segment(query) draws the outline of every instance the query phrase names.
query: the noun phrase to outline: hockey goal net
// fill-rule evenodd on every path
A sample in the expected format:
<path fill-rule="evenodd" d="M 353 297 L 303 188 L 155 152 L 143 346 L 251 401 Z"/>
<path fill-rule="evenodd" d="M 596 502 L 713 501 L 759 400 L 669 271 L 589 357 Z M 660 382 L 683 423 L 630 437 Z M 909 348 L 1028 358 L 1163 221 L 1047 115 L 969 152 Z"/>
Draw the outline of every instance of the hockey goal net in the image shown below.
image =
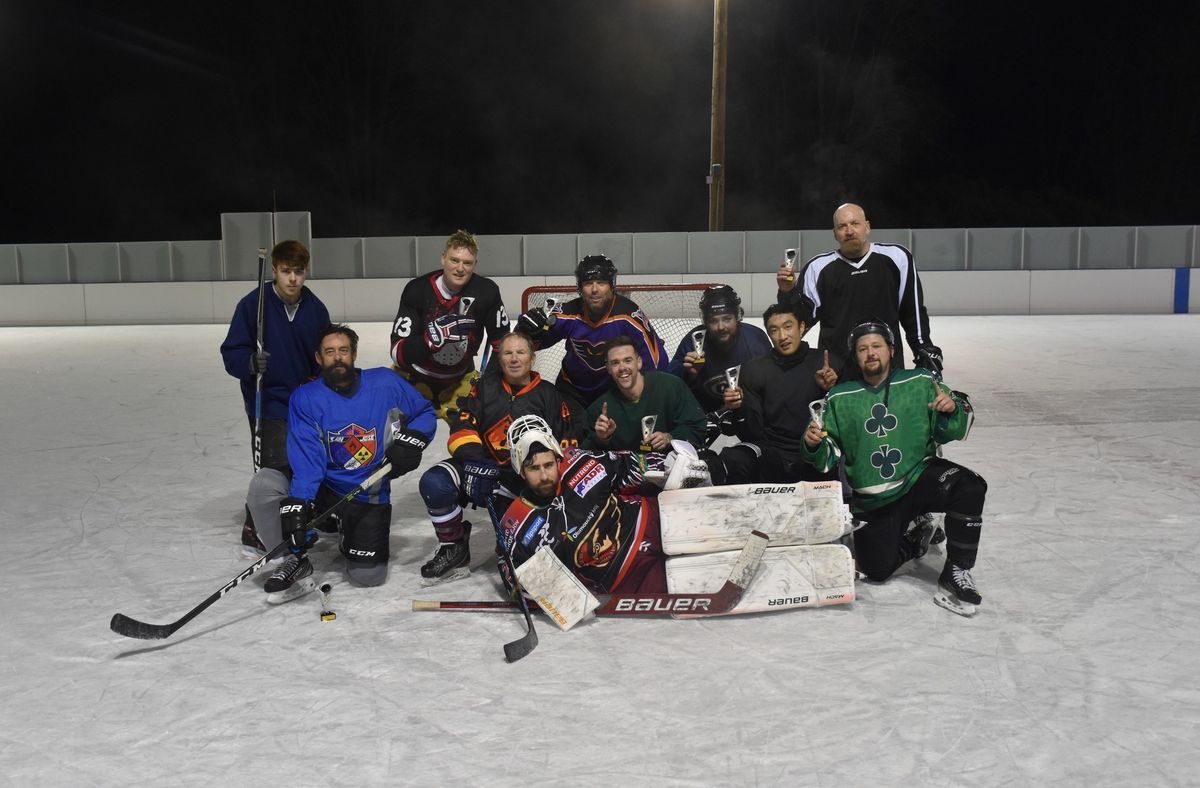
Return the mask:
<path fill-rule="evenodd" d="M 667 284 L 618 284 L 616 291 L 638 304 L 665 345 L 668 359 L 672 356 L 687 333 L 702 322 L 699 305 L 704 290 L 717 285 L 710 283 L 671 283 Z M 577 289 L 570 283 L 561 285 L 536 286 L 525 289 L 522 296 L 521 312 L 545 305 L 548 298 L 555 298 L 561 304 L 579 296 Z M 553 381 L 557 378 L 565 351 L 564 343 L 560 343 L 537 352 L 534 367 L 544 378 Z"/>

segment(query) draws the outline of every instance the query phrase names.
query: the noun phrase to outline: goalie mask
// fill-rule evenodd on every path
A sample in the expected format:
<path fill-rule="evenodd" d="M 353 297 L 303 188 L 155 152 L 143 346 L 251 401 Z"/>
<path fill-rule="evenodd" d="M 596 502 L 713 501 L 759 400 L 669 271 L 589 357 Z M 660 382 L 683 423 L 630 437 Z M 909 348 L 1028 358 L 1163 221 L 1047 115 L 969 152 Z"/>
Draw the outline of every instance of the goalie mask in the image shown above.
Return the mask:
<path fill-rule="evenodd" d="M 541 445 L 561 458 L 563 454 L 558 441 L 554 436 L 549 425 L 542 417 L 535 415 L 526 415 L 514 420 L 507 429 L 507 436 L 510 452 L 510 461 L 515 472 L 520 476 L 522 466 L 536 443 Z"/>
<path fill-rule="evenodd" d="M 590 255 L 583 258 L 578 264 L 575 270 L 575 274 L 577 282 L 577 287 L 581 288 L 586 281 L 607 281 L 612 288 L 616 289 L 617 269 L 611 259 L 603 255 Z"/>

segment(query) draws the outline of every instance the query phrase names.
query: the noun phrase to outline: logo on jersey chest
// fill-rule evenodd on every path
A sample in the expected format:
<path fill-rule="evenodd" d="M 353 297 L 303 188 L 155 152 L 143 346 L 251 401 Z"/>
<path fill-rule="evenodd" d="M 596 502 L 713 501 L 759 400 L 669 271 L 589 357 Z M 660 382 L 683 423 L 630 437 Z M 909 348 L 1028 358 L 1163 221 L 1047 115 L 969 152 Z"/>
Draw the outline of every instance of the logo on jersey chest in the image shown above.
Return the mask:
<path fill-rule="evenodd" d="M 875 403 L 871 409 L 871 415 L 864 423 L 864 428 L 867 433 L 880 437 L 884 437 L 898 426 L 898 420 L 895 415 L 889 412 L 887 406 L 882 403 Z"/>
<path fill-rule="evenodd" d="M 581 498 L 597 484 L 607 476 L 603 465 L 593 460 L 588 460 L 568 481 L 567 486 L 572 489 Z"/>
<path fill-rule="evenodd" d="M 346 470 L 354 470 L 369 464 L 376 455 L 378 445 L 375 427 L 368 430 L 354 423 L 352 423 L 337 431 L 326 431 L 326 442 L 331 463 Z"/>

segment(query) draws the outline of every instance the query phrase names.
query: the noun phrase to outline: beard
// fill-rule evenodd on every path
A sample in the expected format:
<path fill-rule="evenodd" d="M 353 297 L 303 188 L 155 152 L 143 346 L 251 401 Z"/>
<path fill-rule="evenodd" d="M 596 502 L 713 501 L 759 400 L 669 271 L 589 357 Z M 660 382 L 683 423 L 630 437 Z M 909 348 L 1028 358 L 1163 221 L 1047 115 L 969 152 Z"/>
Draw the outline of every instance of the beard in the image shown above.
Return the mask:
<path fill-rule="evenodd" d="M 353 371 L 351 367 L 347 365 L 339 363 L 322 368 L 322 376 L 324 380 L 331 388 L 340 389 L 348 387 L 353 378 Z"/>

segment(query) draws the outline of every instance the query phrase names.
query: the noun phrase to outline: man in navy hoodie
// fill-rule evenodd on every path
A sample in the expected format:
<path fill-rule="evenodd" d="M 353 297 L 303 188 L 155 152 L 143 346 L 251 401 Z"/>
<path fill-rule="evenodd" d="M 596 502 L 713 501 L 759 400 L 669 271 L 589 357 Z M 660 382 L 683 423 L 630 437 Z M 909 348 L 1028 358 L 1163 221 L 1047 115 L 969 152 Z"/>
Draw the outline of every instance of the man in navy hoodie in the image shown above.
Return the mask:
<path fill-rule="evenodd" d="M 253 442 L 255 426 L 256 376 L 263 376 L 261 411 L 261 448 L 247 496 L 247 516 L 242 535 L 243 552 L 250 558 L 256 558 L 282 540 L 278 502 L 287 494 L 291 473 L 286 452 L 288 404 L 292 390 L 320 374 L 316 356 L 321 331 L 331 322 L 327 307 L 305 286 L 310 260 L 308 249 L 297 240 L 280 241 L 271 252 L 273 281 L 262 290 L 265 297 L 263 320 L 263 351 L 257 351 L 257 314 L 260 288 L 256 288 L 239 301 L 220 350 L 227 373 L 239 379 Z"/>

